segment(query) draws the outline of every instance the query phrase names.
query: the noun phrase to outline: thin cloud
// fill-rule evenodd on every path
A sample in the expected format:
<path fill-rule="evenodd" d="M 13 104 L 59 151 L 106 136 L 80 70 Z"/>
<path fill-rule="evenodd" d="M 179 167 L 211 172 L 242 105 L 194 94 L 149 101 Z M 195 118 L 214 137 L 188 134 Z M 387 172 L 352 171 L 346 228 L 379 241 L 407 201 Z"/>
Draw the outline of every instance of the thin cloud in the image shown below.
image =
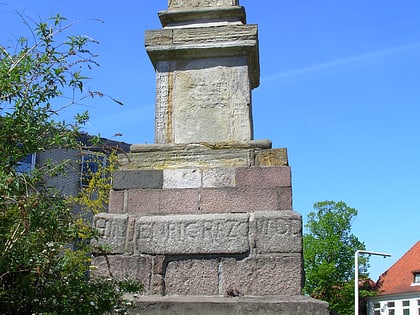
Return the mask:
<path fill-rule="evenodd" d="M 295 69 L 264 77 L 264 81 L 270 81 L 282 79 L 306 74 L 318 71 L 329 70 L 327 69 L 335 68 L 353 63 L 364 61 L 380 57 L 394 54 L 420 47 L 420 42 L 416 42 L 410 44 L 398 46 L 378 51 L 376 51 L 360 55 L 354 56 L 338 59 L 331 61 L 317 64 L 306 67 Z"/>

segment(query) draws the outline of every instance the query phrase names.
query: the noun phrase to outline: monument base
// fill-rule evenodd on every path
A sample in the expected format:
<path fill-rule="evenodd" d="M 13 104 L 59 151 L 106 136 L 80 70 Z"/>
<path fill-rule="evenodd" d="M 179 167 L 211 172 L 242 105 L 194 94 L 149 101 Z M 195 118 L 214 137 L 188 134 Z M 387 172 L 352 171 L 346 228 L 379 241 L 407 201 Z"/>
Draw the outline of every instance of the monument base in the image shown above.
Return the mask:
<path fill-rule="evenodd" d="M 170 297 L 148 296 L 130 299 L 134 302 L 134 309 L 129 310 L 129 314 L 156 315 L 230 315 L 254 315 L 258 314 L 265 315 L 329 315 L 328 303 L 300 295 L 298 296 L 275 296 L 253 297 L 217 297 L 195 296 L 184 296 Z"/>

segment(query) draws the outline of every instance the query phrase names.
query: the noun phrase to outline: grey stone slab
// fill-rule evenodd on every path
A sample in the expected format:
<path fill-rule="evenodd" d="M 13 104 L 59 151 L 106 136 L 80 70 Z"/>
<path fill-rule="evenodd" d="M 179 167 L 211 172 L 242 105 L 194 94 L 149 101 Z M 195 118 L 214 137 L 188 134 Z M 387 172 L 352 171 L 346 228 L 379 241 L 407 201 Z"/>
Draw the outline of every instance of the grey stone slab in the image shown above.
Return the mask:
<path fill-rule="evenodd" d="M 143 294 L 149 294 L 149 289 L 150 285 L 152 258 L 143 256 L 135 255 L 131 256 L 127 255 L 110 255 L 106 257 L 102 256 L 94 257 L 92 263 L 92 274 L 93 276 L 110 278 L 111 277 L 119 279 L 129 279 L 137 281 L 142 284 L 144 289 Z"/>
<path fill-rule="evenodd" d="M 255 297 L 217 297 L 195 296 L 178 296 L 158 297 L 154 296 L 146 297 L 141 297 L 137 299 L 131 299 L 135 307 L 129 310 L 130 314 L 155 315 L 329 315 L 328 303 L 300 295 L 294 296 L 277 296 Z"/>
<path fill-rule="evenodd" d="M 284 210 L 282 211 L 262 211 L 253 213 L 251 219 L 251 233 L 255 240 L 254 242 L 256 247 L 257 253 L 302 253 L 302 221 L 301 216 L 298 212 Z"/>
<path fill-rule="evenodd" d="M 302 289 L 303 271 L 302 255 L 297 254 L 291 255 L 271 256 L 260 256 L 239 261 L 233 258 L 223 259 L 222 264 L 221 273 L 222 291 L 227 295 L 233 294 L 257 296 L 272 295 L 285 295 L 287 296 L 300 294 Z"/>
<path fill-rule="evenodd" d="M 179 215 L 157 216 L 140 217 L 136 222 L 134 246 L 136 252 L 147 254 L 174 255 L 205 254 L 237 254 L 249 252 L 249 244 L 248 235 L 249 229 L 248 222 L 249 214 L 204 214 L 202 215 Z"/>
<path fill-rule="evenodd" d="M 120 170 L 113 173 L 113 189 L 116 190 L 132 189 L 143 188 L 151 188 L 158 189 L 162 188 L 163 182 L 163 172 L 160 170 Z"/>
<path fill-rule="evenodd" d="M 165 295 L 217 295 L 219 290 L 219 276 L 218 272 L 219 266 L 218 259 L 211 259 L 207 260 L 203 259 L 188 259 L 186 260 L 172 261 L 168 263 L 165 276 Z"/>

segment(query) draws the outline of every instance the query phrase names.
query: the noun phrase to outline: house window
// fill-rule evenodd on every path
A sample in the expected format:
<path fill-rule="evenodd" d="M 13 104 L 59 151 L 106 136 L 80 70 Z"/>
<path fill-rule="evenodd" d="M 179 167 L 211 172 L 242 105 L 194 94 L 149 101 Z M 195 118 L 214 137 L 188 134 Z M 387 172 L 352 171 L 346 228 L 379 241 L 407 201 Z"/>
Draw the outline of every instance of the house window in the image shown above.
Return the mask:
<path fill-rule="evenodd" d="M 87 154 L 82 156 L 81 175 L 81 184 L 83 187 L 88 186 L 90 181 L 92 178 L 92 174 L 97 173 L 100 167 L 101 166 L 105 166 L 106 160 L 105 156 L 100 154 Z"/>
<path fill-rule="evenodd" d="M 387 303 L 388 309 L 388 315 L 395 315 L 395 302 L 389 302 Z"/>
<path fill-rule="evenodd" d="M 420 272 L 414 272 L 413 275 L 414 273 L 414 278 L 413 283 L 416 284 L 420 284 Z"/>
<path fill-rule="evenodd" d="M 403 315 L 410 315 L 410 301 L 408 300 L 404 300 L 406 301 L 402 301 L 403 309 Z"/>
<path fill-rule="evenodd" d="M 373 305 L 374 311 L 374 315 L 379 315 L 381 314 L 380 307 L 380 303 L 374 303 Z"/>
<path fill-rule="evenodd" d="M 34 153 L 35 154 L 30 154 L 26 156 L 23 160 L 19 162 L 16 168 L 16 171 L 20 174 L 28 173 L 34 170 L 36 161 L 36 154 Z"/>

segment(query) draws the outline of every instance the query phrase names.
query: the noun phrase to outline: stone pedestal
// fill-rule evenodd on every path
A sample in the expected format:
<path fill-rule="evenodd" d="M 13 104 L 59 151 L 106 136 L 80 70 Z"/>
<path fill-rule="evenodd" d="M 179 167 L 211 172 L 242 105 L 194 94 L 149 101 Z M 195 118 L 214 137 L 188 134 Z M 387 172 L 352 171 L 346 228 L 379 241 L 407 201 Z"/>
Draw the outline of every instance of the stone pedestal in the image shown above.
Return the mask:
<path fill-rule="evenodd" d="M 133 152 L 121 159 L 121 169 L 114 174 L 112 191 L 110 195 L 109 212 L 95 216 L 94 223 L 101 235 L 100 243 L 109 246 L 113 262 L 110 269 L 113 275 L 124 276 L 138 273 L 145 286 L 145 294 L 178 295 L 213 295 L 218 296 L 241 295 L 299 295 L 302 287 L 302 237 L 301 216 L 292 210 L 291 177 L 285 149 L 270 150 L 268 141 L 231 144 L 214 143 L 173 146 L 151 145 L 133 147 Z M 129 270 L 137 262 L 146 266 L 142 272 Z M 187 164 L 177 163 L 181 152 L 188 156 Z M 104 260 L 100 255 L 93 264 L 105 267 Z"/>
<path fill-rule="evenodd" d="M 113 176 L 113 188 L 110 194 L 109 212 L 96 215 L 93 222 L 100 234 L 99 243 L 110 248 L 107 257 L 98 254 L 93 260 L 97 274 L 137 279 L 144 284 L 143 296 L 133 299 L 135 306 L 134 314 L 299 314 L 328 314 L 328 305 L 301 295 L 303 280 L 302 223 L 300 214 L 292 210 L 291 174 L 286 149 L 273 149 L 269 140 L 253 141 L 251 90 L 259 85 L 258 36 L 257 25 L 246 25 L 244 8 L 239 6 L 238 0 L 169 0 L 168 10 L 158 13 L 164 29 L 146 32 L 146 49 L 156 70 L 156 102 L 155 145 L 133 145 L 129 154 L 120 156 L 121 167 Z"/>
<path fill-rule="evenodd" d="M 107 260 L 101 256 L 95 257 L 93 264 L 98 267 L 96 273 L 104 275 L 109 272 L 115 277 L 130 277 L 141 281 L 144 285 L 144 297 L 134 299 L 138 314 L 327 314 L 327 305 L 301 296 L 303 276 L 301 216 L 292 210 L 291 174 L 286 149 L 271 149 L 270 141 L 250 141 L 239 143 L 213 143 L 166 145 L 134 145 L 131 153 L 120 157 L 121 169 L 113 175 L 113 189 L 110 195 L 109 213 L 95 215 L 94 224 L 101 234 L 100 243 L 111 248 Z"/>

